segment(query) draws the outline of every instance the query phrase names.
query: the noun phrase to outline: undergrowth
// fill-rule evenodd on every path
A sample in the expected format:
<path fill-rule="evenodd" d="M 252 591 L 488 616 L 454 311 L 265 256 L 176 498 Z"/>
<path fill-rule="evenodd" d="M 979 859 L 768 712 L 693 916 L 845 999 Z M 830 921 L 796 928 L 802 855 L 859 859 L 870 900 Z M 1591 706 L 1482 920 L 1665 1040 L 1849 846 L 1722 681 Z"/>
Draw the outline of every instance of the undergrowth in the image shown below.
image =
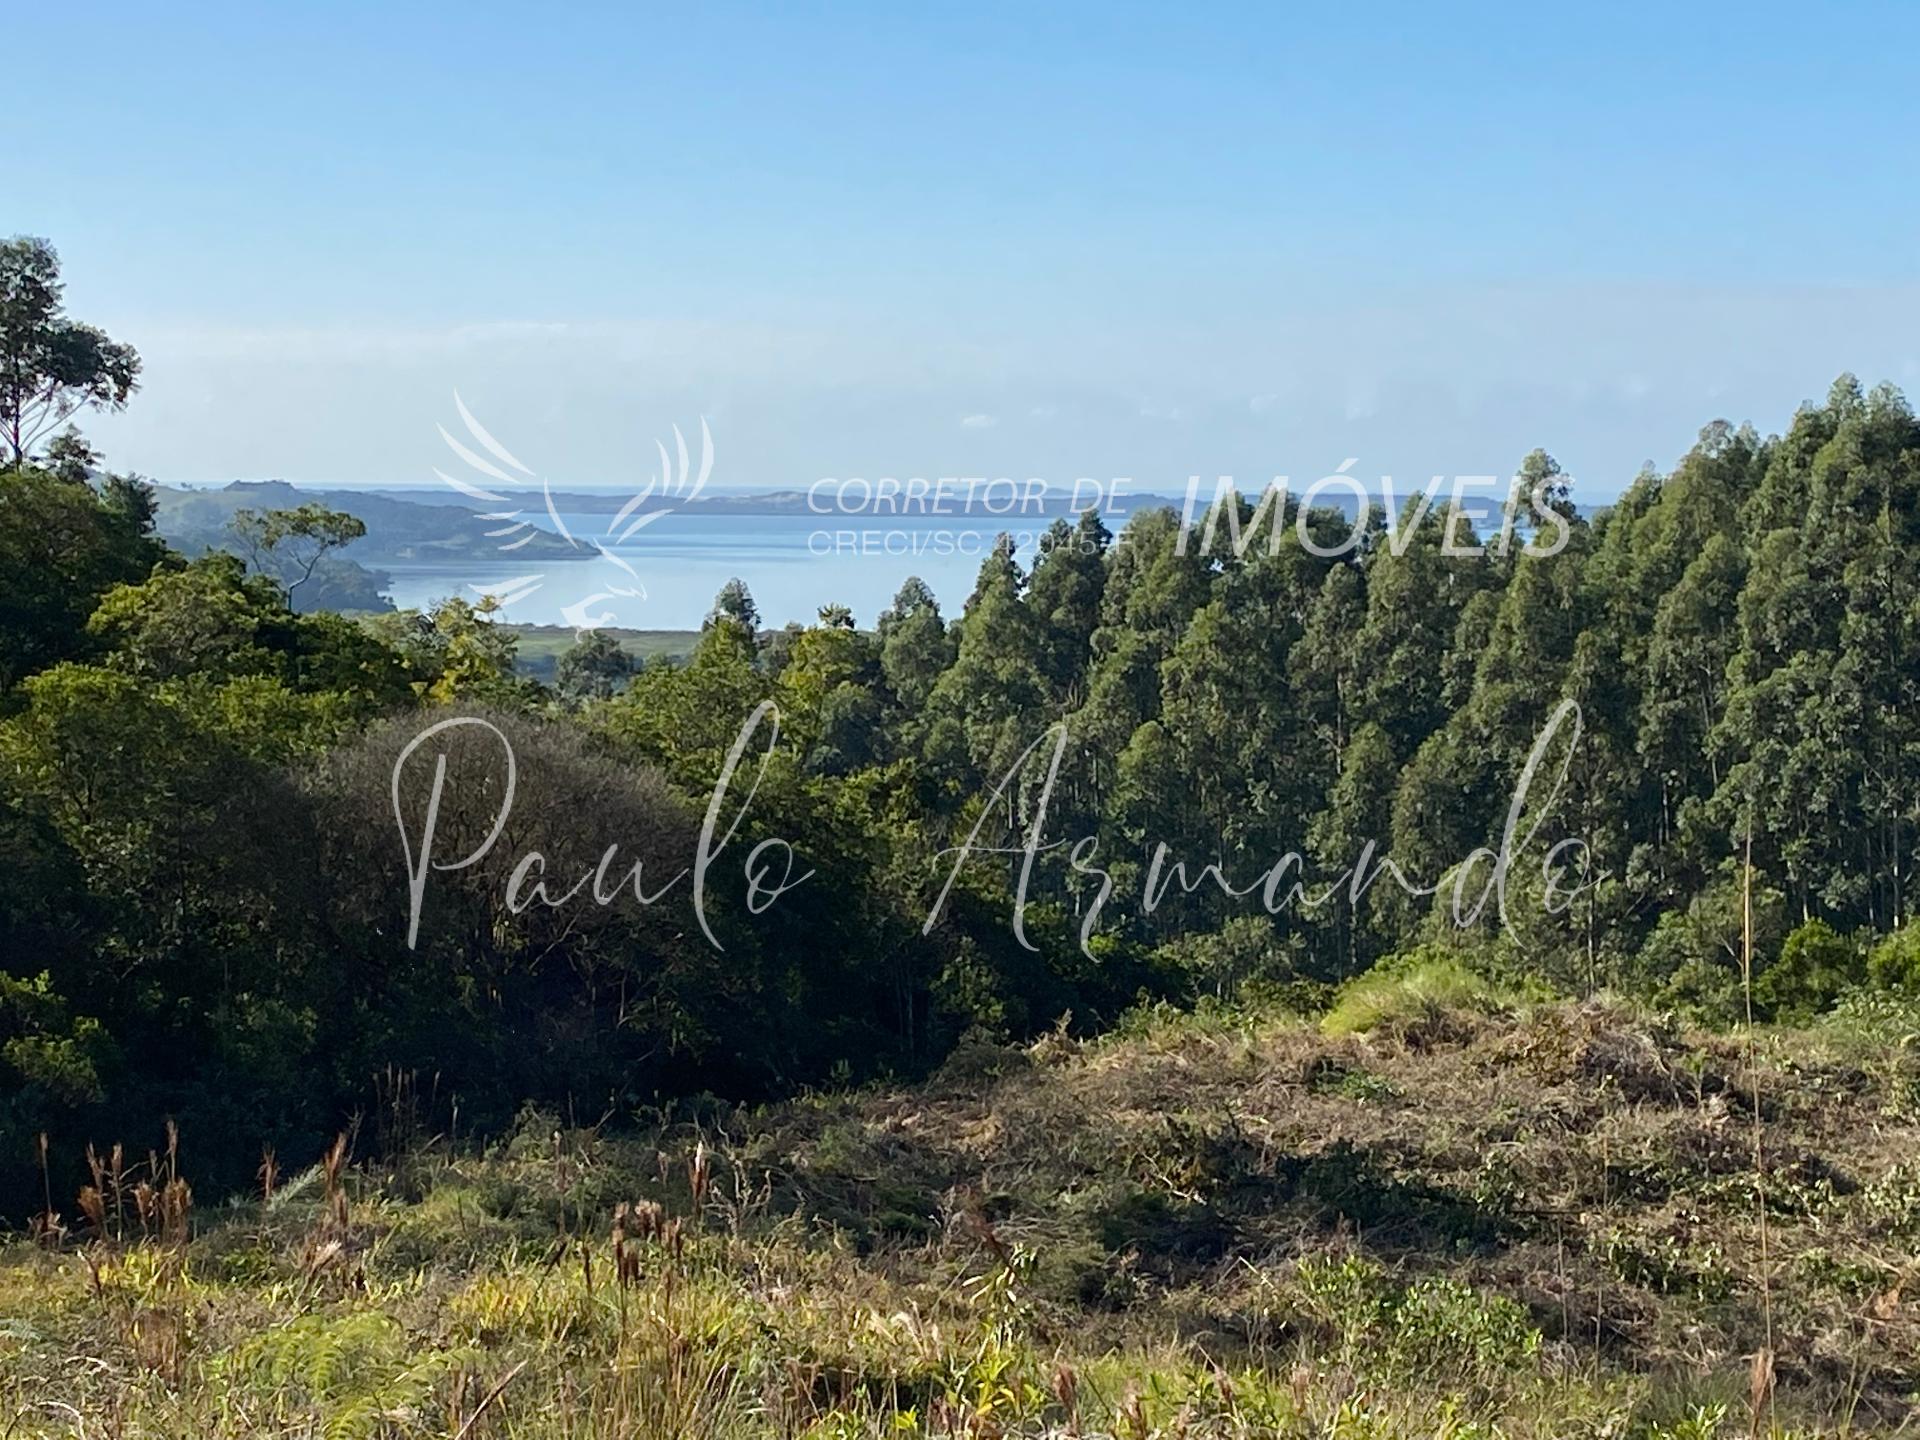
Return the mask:
<path fill-rule="evenodd" d="M 1345 991 L 1325 1025 L 1283 1015 L 1157 1013 L 1097 1042 L 1056 1034 L 1027 1049 L 975 1046 L 964 1067 L 921 1088 L 818 1096 L 755 1112 L 708 1107 L 600 1129 L 529 1112 L 514 1135 L 479 1154 L 424 1137 L 390 1153 L 348 1142 L 285 1178 L 268 1156 L 258 1197 L 196 1210 L 184 1173 L 191 1135 L 142 1163 L 97 1151 L 96 1185 L 0 1257 L 0 1435 L 26 1437 L 563 1437 L 1258 1436 L 1391 1440 L 1673 1440 L 1901 1433 L 1914 1427 L 1920 1331 L 1910 1310 L 1920 1223 L 1914 1055 L 1830 1018 L 1815 1030 L 1764 1032 L 1749 1070 L 1744 1046 L 1608 1002 L 1532 1004 L 1433 966 Z M 1753 1173 L 1755 1091 L 1763 1119 L 1764 1186 Z"/>

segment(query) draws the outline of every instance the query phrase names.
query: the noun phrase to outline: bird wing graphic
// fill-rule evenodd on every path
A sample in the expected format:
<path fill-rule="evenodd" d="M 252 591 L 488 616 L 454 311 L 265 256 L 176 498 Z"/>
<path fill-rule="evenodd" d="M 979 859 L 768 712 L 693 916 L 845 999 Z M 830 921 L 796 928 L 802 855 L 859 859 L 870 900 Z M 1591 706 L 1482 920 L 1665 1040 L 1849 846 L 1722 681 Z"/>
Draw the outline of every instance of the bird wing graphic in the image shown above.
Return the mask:
<path fill-rule="evenodd" d="M 464 476 L 434 467 L 436 478 L 463 497 L 494 508 L 477 512 L 480 519 L 498 524 L 484 533 L 505 554 L 530 544 L 544 528 L 528 517 L 543 508 L 554 533 L 576 548 L 588 548 L 633 581 L 632 587 L 610 583 L 601 591 L 561 609 L 562 617 L 582 632 L 615 622 L 611 612 L 591 613 L 589 607 L 616 596 L 647 598 L 635 567 L 616 551 L 653 523 L 701 496 L 711 475 L 716 454 L 707 418 L 701 417 L 699 457 L 696 465 L 683 430 L 674 424 L 672 452 L 660 439 L 655 441 L 660 473 L 650 476 L 612 518 L 602 536 L 584 541 L 575 537 L 556 506 L 550 480 L 529 468 L 482 424 L 455 389 L 453 399 L 465 438 L 436 423 L 436 428 L 445 445 L 470 473 Z M 542 572 L 466 587 L 478 594 L 495 596 L 503 607 L 525 599 L 540 589 L 547 576 Z"/>

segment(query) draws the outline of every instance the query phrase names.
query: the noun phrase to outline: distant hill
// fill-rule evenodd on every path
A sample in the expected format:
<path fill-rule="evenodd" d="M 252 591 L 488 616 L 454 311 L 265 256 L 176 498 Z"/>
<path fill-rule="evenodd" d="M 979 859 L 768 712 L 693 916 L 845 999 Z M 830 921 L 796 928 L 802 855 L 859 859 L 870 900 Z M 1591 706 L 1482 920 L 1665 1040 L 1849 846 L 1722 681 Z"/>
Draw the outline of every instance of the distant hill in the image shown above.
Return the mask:
<path fill-rule="evenodd" d="M 193 490 L 155 485 L 157 531 L 169 544 L 189 555 L 212 550 L 237 551 L 229 528 L 235 511 L 287 509 L 314 502 L 357 516 L 368 528 L 364 538 L 326 557 L 298 596 L 302 610 L 391 610 L 386 593 L 392 581 L 383 564 L 470 560 L 497 556 L 502 538 L 487 534 L 501 525 L 461 506 L 427 505 L 370 491 L 310 490 L 274 481 L 238 481 L 214 490 Z M 587 554 L 548 532 L 537 531 L 513 553 L 541 562 L 586 558 Z"/>
<path fill-rule="evenodd" d="M 501 524 L 460 506 L 429 504 L 376 491 L 306 489 L 279 480 L 237 481 L 217 490 L 189 490 L 157 485 L 157 525 L 163 537 L 176 544 L 183 540 L 227 548 L 226 530 L 236 509 L 291 509 L 305 503 L 318 503 L 355 515 L 367 525 L 367 536 L 347 549 L 349 557 L 361 563 L 455 561 L 492 557 L 499 552 L 500 538 L 488 534 Z M 534 560 L 584 558 L 582 552 L 555 535 L 539 532 L 513 553 Z"/>

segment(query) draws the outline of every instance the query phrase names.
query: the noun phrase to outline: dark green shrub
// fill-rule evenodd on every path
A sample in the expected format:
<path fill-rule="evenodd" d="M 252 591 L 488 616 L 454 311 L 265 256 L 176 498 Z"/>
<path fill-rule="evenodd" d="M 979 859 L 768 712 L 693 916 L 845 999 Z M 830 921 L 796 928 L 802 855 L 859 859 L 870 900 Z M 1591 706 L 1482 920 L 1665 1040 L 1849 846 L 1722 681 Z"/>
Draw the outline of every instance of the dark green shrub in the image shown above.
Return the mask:
<path fill-rule="evenodd" d="M 1788 935 L 1778 959 L 1754 980 L 1754 1004 L 1772 1018 L 1789 1023 L 1803 1023 L 1828 1010 L 1843 993 L 1865 979 L 1866 965 L 1858 942 L 1839 934 L 1823 921 L 1814 918 Z"/>

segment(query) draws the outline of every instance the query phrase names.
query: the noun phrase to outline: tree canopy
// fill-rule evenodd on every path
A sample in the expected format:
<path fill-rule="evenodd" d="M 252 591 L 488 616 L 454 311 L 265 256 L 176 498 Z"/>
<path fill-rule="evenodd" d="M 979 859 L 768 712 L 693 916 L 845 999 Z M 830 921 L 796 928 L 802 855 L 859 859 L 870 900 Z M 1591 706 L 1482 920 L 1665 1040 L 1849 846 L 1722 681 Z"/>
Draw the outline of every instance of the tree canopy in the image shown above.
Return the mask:
<path fill-rule="evenodd" d="M 0 1162 L 22 1160 L 42 1129 L 102 1140 L 191 1115 L 217 1179 L 244 1180 L 262 1142 L 317 1149 L 383 1066 L 440 1075 L 473 1125 L 505 1124 L 523 1101 L 617 1109 L 702 1091 L 757 1098 L 823 1080 L 925 1070 L 966 1034 L 1109 1026 L 1140 1001 L 1273 996 L 1304 1005 L 1383 960 L 1439 947 L 1492 977 L 1578 992 L 1611 986 L 1703 1019 L 1734 1019 L 1743 906 L 1751 892 L 1761 1013 L 1805 1018 L 1861 986 L 1909 992 L 1920 802 L 1920 427 L 1898 392 L 1843 379 L 1774 437 L 1716 422 L 1669 473 L 1645 472 L 1608 508 L 1579 510 L 1544 451 L 1520 462 L 1568 528 L 1555 554 L 1477 546 L 1466 516 L 1309 513 L 1224 498 L 1255 543 L 1219 554 L 1180 545 L 1179 516 L 1148 509 L 1114 537 L 1096 515 L 1052 527 L 1032 554 L 996 545 L 957 616 L 912 577 L 872 624 L 829 601 L 813 623 L 766 633 L 747 585 L 730 581 L 688 655 L 639 663 L 609 634 L 583 633 L 543 687 L 521 674 L 514 635 L 489 602 L 356 618 L 297 610 L 297 593 L 355 524 L 315 505 L 242 517 L 260 563 L 173 554 L 151 536 L 151 500 L 71 443 L 0 473 Z M 522 785 L 497 854 L 427 875 L 415 905 L 396 824 L 421 826 L 430 767 L 393 778 L 412 738 L 451 720 L 441 856 L 479 843 L 501 794 L 490 733 L 511 741 Z M 717 783 L 732 775 L 717 825 L 733 884 L 712 883 L 697 914 L 686 872 Z M 1494 893 L 1491 861 L 1511 823 L 1526 840 Z M 0 1211 L 34 1179 L 20 1167 L 0 1174 Z M 1550 777 L 1514 801 L 1530 765 Z"/>
<path fill-rule="evenodd" d="M 122 410 L 137 386 L 141 361 L 131 347 L 113 341 L 99 328 L 72 320 L 65 314 L 58 256 L 47 240 L 22 236 L 0 244 L 0 440 L 14 464 L 29 458 L 36 446 L 80 409 Z"/>

